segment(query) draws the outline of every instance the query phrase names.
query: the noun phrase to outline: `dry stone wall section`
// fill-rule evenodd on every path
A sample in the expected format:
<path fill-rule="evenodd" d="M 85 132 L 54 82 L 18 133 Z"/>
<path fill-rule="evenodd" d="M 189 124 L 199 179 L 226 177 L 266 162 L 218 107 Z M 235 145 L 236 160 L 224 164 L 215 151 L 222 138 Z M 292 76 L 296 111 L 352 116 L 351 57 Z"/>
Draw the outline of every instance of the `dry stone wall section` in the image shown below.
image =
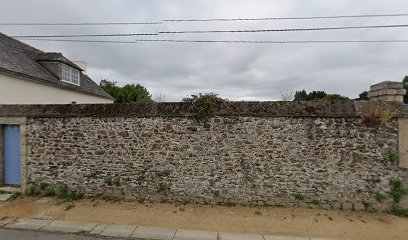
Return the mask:
<path fill-rule="evenodd" d="M 365 208 L 389 209 L 391 201 L 389 195 L 384 203 L 380 204 L 375 198 L 376 193 L 390 193 L 390 180 L 399 176 L 397 164 L 388 160 L 385 152 L 398 150 L 398 125 L 396 120 L 390 121 L 386 126 L 370 127 L 357 117 L 332 117 L 224 116 L 216 117 L 206 124 L 200 125 L 191 117 L 162 116 L 132 117 L 76 117 L 35 117 L 30 119 L 28 165 L 29 183 L 67 184 L 70 188 L 82 191 L 89 196 L 120 197 L 139 200 L 198 203 L 288 206 L 314 206 L 361 210 Z"/>

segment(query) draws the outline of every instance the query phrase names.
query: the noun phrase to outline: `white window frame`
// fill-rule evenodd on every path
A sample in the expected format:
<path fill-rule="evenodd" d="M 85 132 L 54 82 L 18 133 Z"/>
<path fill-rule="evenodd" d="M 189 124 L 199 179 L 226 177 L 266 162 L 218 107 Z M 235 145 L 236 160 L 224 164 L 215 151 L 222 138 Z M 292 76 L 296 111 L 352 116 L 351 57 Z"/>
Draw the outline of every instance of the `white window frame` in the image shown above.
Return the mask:
<path fill-rule="evenodd" d="M 61 63 L 61 81 L 80 86 L 80 71 L 66 64 Z"/>

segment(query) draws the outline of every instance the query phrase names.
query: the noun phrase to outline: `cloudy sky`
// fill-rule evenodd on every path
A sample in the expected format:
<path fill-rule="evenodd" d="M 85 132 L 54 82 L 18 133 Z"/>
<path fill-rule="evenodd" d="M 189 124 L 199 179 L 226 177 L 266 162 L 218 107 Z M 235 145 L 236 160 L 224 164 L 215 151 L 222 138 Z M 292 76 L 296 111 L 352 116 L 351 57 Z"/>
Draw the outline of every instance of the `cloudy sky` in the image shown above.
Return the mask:
<path fill-rule="evenodd" d="M 172 43 L 160 42 L 141 42 L 129 44 L 109 43 L 88 43 L 25 41 L 30 44 L 45 51 L 54 51 L 61 52 L 71 59 L 80 59 L 88 62 L 88 73 L 98 84 L 101 79 L 110 79 L 121 85 L 129 83 L 139 83 L 147 87 L 154 97 L 160 95 L 164 96 L 166 101 L 177 101 L 186 95 L 201 92 L 214 92 L 231 100 L 281 100 L 281 93 L 288 94 L 297 90 L 322 90 L 332 93 L 337 93 L 354 98 L 371 84 L 386 80 L 400 81 L 408 72 L 408 43 L 281 44 Z M 66 1 L 44 0 L 13 0 L 3 1 L 0 10 L 0 22 L 44 22 L 48 23 L 63 22 L 156 22 L 165 19 L 251 18 L 380 14 L 408 13 L 408 0 L 307 0 L 122 0 L 72 0 Z M 88 34 L 153 33 L 160 31 L 209 30 L 232 30 L 331 27 L 371 25 L 408 24 L 408 17 L 389 17 L 387 18 L 365 18 L 259 21 L 209 22 L 167 22 L 157 25 L 61 26 L 0 26 L 0 31 L 9 35 Z M 226 40 L 274 41 L 297 40 L 408 40 L 408 28 L 395 28 L 302 32 L 182 34 L 171 34 L 156 36 L 101 38 L 91 38 L 95 40 L 108 40 L 131 41 L 138 39 Z"/>

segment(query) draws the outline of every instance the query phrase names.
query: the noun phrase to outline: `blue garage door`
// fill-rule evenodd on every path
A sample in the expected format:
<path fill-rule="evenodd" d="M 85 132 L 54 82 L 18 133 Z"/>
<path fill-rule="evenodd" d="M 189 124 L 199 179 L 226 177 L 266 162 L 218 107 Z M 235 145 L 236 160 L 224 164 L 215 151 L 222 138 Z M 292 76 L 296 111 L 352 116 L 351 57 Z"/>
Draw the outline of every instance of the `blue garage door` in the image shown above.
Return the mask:
<path fill-rule="evenodd" d="M 20 127 L 17 125 L 4 125 L 3 132 L 3 151 L 4 173 L 4 185 L 9 185 L 20 186 Z"/>

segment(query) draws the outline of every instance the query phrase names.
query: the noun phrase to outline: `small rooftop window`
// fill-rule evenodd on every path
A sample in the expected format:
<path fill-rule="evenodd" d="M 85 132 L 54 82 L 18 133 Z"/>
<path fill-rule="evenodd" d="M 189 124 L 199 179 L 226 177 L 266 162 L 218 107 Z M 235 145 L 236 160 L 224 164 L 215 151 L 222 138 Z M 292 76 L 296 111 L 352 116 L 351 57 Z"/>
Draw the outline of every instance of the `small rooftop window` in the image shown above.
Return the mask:
<path fill-rule="evenodd" d="M 74 84 L 79 86 L 80 84 L 80 71 L 66 64 L 61 63 L 61 80 L 68 83 Z"/>

